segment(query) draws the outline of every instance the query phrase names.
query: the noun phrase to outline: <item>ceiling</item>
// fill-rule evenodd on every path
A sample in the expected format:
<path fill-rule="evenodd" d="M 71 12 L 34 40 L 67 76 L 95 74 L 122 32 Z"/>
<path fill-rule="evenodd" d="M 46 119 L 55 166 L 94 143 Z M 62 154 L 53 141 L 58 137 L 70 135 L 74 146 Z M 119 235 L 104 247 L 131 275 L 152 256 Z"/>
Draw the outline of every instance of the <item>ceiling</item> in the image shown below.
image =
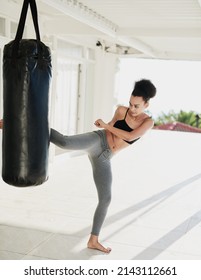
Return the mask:
<path fill-rule="evenodd" d="M 80 42 L 86 45 L 102 48 L 106 51 L 123 55 L 146 58 L 176 59 L 183 60 L 201 60 L 201 0 L 77 0 L 37 0 L 39 16 L 43 14 L 44 20 L 44 31 L 47 36 L 55 35 L 62 38 Z M 6 0 L 15 5 L 22 6 L 23 0 Z"/>

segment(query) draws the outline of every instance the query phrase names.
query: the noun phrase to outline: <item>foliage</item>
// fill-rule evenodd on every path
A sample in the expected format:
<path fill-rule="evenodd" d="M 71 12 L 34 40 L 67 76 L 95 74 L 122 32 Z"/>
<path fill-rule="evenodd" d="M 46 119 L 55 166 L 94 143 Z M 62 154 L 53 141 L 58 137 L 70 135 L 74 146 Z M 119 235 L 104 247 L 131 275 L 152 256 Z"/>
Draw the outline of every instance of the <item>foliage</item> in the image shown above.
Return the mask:
<path fill-rule="evenodd" d="M 160 116 L 158 116 L 155 120 L 155 126 L 163 124 L 175 122 L 179 122 L 187 124 L 192 126 L 201 128 L 201 115 L 199 115 L 199 116 L 198 125 L 197 122 L 197 117 L 196 117 L 198 114 L 196 112 L 192 111 L 187 112 L 180 110 L 180 112 L 179 113 L 175 113 L 172 109 L 168 114 L 166 114 L 162 112 Z"/>

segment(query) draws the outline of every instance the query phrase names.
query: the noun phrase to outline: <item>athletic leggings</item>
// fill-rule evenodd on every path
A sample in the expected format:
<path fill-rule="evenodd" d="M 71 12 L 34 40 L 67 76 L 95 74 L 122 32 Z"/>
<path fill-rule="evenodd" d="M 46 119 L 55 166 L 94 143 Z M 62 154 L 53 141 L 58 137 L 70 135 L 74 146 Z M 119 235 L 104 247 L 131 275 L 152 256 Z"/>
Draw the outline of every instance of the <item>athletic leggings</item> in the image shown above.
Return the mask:
<path fill-rule="evenodd" d="M 87 153 L 91 163 L 93 171 L 93 176 L 95 184 L 97 189 L 98 195 L 98 204 L 94 215 L 92 229 L 91 234 L 98 236 L 102 225 L 106 216 L 108 207 L 111 201 L 111 192 L 112 176 L 110 160 L 112 156 L 112 152 L 109 147 L 107 142 L 105 130 L 99 130 L 87 133 L 70 136 L 65 136 L 53 129 L 51 129 L 50 137 L 50 141 L 56 145 L 62 148 L 69 150 L 83 150 Z"/>

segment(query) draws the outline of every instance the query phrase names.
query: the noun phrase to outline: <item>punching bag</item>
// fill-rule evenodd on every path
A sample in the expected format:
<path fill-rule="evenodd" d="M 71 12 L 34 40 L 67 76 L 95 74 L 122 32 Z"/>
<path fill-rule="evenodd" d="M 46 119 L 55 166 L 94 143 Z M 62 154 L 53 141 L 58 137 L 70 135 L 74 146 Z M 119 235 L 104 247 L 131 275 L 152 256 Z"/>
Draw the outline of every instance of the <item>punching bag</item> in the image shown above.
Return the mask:
<path fill-rule="evenodd" d="M 4 46 L 3 61 L 3 122 L 2 157 L 2 177 L 5 182 L 11 185 L 22 187 L 37 185 L 41 184 L 47 180 L 48 176 L 48 160 L 49 138 L 48 109 L 48 100 L 51 77 L 51 56 L 49 48 L 40 40 L 37 11 L 35 0 L 24 0 L 19 23 L 15 39 Z M 30 6 L 36 35 L 36 39 L 22 39 L 27 13 Z"/>

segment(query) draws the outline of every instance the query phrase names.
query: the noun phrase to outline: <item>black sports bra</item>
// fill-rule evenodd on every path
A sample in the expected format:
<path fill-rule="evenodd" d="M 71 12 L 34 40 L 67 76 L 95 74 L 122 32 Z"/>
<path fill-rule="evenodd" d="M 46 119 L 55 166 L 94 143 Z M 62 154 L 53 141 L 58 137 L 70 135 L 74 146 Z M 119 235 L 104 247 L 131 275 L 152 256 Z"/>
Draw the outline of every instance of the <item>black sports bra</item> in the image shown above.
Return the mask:
<path fill-rule="evenodd" d="M 114 125 L 115 128 L 118 128 L 123 130 L 126 131 L 130 132 L 134 130 L 133 129 L 129 127 L 125 120 L 128 112 L 129 108 L 128 108 L 125 115 L 124 119 L 116 121 Z M 137 139 L 130 141 L 123 140 L 129 144 L 132 144 L 136 141 L 140 139 L 141 138 L 137 138 Z"/>

